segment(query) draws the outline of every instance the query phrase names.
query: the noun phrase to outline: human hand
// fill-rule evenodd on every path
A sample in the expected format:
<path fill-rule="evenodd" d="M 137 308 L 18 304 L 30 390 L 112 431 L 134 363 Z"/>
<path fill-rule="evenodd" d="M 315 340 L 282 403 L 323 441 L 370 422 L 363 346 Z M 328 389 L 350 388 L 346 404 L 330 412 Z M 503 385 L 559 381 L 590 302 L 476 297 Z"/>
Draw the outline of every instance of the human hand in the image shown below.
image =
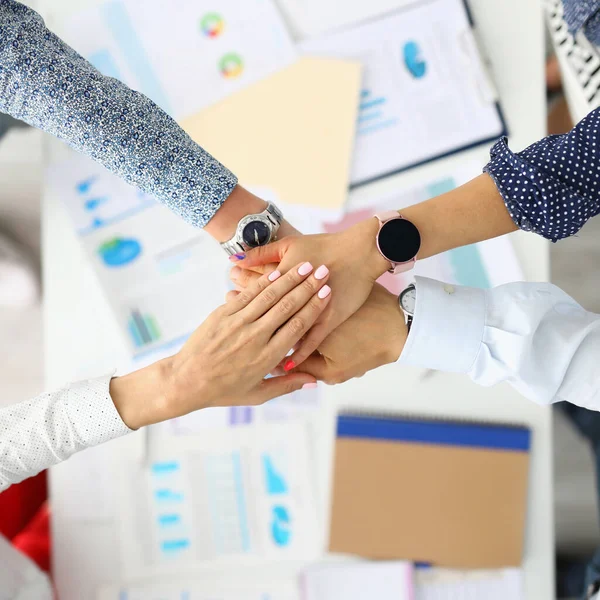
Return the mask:
<path fill-rule="evenodd" d="M 378 221 L 373 218 L 364 221 L 340 233 L 303 236 L 291 236 L 271 244 L 253 249 L 243 255 L 236 255 L 230 259 L 240 268 L 233 270 L 232 276 L 239 289 L 255 277 L 250 271 L 258 266 L 279 263 L 278 268 L 281 272 L 285 272 L 298 261 L 298 256 L 305 256 L 315 265 L 326 261 L 331 273 L 331 284 L 336 290 L 336 294 L 327 310 L 304 338 L 299 347 L 285 363 L 286 371 L 299 365 L 316 350 L 327 336 L 360 308 L 369 295 L 376 279 L 389 268 L 389 264 L 377 251 L 375 240 L 378 227 Z"/>
<path fill-rule="evenodd" d="M 398 298 L 376 283 L 366 301 L 358 311 L 330 334 L 319 347 L 319 351 L 306 359 L 299 370 L 308 373 L 329 384 L 342 383 L 352 378 L 362 376 L 368 371 L 383 365 L 397 361 L 401 353 L 408 334 L 404 315 L 398 304 Z"/>
<path fill-rule="evenodd" d="M 192 335 L 176 355 L 129 375 L 112 380 L 110 390 L 111 396 L 124 422 L 132 429 L 186 414 L 198 409 L 216 406 L 255 405 L 304 387 L 316 385 L 314 376 L 299 372 L 265 380 L 265 376 L 271 372 L 321 315 L 331 298 L 331 289 L 325 284 L 329 277 L 327 268 L 322 266 L 314 272 L 311 264 L 304 262 L 296 265 L 284 275 L 277 272 L 261 277 L 246 291 L 231 295 L 225 305 L 216 309 Z"/>

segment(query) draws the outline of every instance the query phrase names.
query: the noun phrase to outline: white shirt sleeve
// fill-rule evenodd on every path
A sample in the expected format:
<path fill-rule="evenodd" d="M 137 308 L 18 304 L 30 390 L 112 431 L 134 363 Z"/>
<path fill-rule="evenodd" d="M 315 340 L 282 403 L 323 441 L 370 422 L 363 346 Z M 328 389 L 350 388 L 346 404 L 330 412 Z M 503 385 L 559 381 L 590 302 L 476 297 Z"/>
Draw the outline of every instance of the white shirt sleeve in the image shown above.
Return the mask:
<path fill-rule="evenodd" d="M 121 419 L 109 393 L 109 385 L 112 375 L 70 384 L 55 392 L 42 394 L 30 400 L 0 408 L 0 491 L 68 458 L 76 452 L 121 436 L 131 431 Z"/>
<path fill-rule="evenodd" d="M 548 283 L 511 283 L 487 290 L 452 285 L 417 276 L 416 306 L 412 327 L 400 359 L 400 363 L 447 371 L 465 373 L 476 383 L 487 387 L 505 380 L 530 400 L 543 404 L 565 400 L 593 410 L 600 410 L 600 315 L 588 312 L 558 287 Z"/>

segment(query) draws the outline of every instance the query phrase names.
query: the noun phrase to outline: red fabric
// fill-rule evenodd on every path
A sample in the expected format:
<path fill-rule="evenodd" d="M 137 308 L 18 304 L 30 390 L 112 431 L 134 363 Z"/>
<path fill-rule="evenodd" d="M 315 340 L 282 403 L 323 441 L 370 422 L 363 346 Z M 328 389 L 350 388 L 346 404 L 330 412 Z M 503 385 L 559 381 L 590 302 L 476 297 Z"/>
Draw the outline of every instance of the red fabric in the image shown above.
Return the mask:
<path fill-rule="evenodd" d="M 50 553 L 51 545 L 49 524 L 49 512 L 47 502 L 47 486 L 46 473 L 43 472 L 34 477 L 12 486 L 0 494 L 0 533 L 12 542 L 15 547 L 34 561 L 43 571 L 50 572 Z"/>
<path fill-rule="evenodd" d="M 47 499 L 47 488 L 46 471 L 12 486 L 0 494 L 0 533 L 10 541 L 27 526 Z"/>
<path fill-rule="evenodd" d="M 50 515 L 48 505 L 46 502 L 32 520 L 12 541 L 14 546 L 31 559 L 44 571 L 50 573 L 50 554 L 51 550 L 50 527 Z"/>

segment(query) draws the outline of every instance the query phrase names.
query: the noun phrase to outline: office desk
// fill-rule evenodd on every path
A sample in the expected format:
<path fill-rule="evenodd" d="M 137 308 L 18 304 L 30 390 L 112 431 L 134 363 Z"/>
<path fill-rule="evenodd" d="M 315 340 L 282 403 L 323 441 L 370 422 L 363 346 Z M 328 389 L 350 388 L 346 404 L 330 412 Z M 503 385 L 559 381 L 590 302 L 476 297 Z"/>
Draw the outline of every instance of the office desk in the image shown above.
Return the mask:
<path fill-rule="evenodd" d="M 346 405 L 367 406 L 418 413 L 517 422 L 529 425 L 533 432 L 524 568 L 525 574 L 526 598 L 540 600 L 553 599 L 554 579 L 553 565 L 554 545 L 553 532 L 551 410 L 526 401 L 504 385 L 489 390 L 474 386 L 464 377 L 438 374 L 418 385 L 419 372 L 391 365 L 344 385 L 326 389 L 325 400 L 331 411 L 318 432 L 321 455 L 319 480 L 323 503 L 327 505 L 333 435 L 334 406 Z M 125 359 L 118 331 L 90 266 L 86 261 L 59 198 L 46 193 L 43 204 L 43 265 L 45 292 L 45 339 L 47 386 L 54 386 L 88 372 L 105 373 Z M 493 74 L 511 134 L 511 147 L 519 149 L 543 136 L 545 128 L 545 108 L 542 17 L 539 2 L 472 0 L 471 4 L 482 44 L 491 61 Z M 119 579 L 121 572 L 119 560 L 117 531 L 114 518 L 85 522 L 73 519 L 66 502 L 72 465 L 68 461 L 51 470 L 50 481 L 53 507 L 54 571 L 61 600 L 88 600 L 99 584 Z M 372 195 L 376 197 L 447 172 L 466 158 L 486 163 L 487 148 L 479 148 L 375 183 L 352 192 L 350 204 Z M 541 280 L 548 278 L 548 249 L 546 243 L 535 235 L 518 233 L 513 238 L 527 278 Z M 49 146 L 52 161 L 60 151 L 52 142 Z M 79 3 L 69 0 L 60 5 L 61 11 Z M 45 17 L 51 4 L 44 2 L 40 8 Z"/>

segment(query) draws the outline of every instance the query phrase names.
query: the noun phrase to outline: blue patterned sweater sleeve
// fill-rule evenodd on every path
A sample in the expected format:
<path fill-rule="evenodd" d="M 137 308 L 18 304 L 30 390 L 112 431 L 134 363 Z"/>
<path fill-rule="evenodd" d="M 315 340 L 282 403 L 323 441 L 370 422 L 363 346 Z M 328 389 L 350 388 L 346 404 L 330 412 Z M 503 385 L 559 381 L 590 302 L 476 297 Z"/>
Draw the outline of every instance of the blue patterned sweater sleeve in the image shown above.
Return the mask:
<path fill-rule="evenodd" d="M 547 137 L 518 153 L 513 153 L 509 148 L 505 137 L 492 147 L 490 161 L 484 170 L 493 178 L 511 216 L 517 226 L 522 229 L 535 232 L 554 242 L 577 233 L 588 219 L 600 213 L 600 108 L 593 111 L 568 133 Z"/>
<path fill-rule="evenodd" d="M 129 183 L 154 196 L 192 225 L 204 227 L 238 183 L 236 177 L 190 138 L 174 120 L 143 94 L 132 90 L 116 79 L 104 76 L 66 44 L 46 28 L 42 19 L 36 12 L 14 0 L 0 0 L 0 110 L 56 136 L 100 163 Z"/>

